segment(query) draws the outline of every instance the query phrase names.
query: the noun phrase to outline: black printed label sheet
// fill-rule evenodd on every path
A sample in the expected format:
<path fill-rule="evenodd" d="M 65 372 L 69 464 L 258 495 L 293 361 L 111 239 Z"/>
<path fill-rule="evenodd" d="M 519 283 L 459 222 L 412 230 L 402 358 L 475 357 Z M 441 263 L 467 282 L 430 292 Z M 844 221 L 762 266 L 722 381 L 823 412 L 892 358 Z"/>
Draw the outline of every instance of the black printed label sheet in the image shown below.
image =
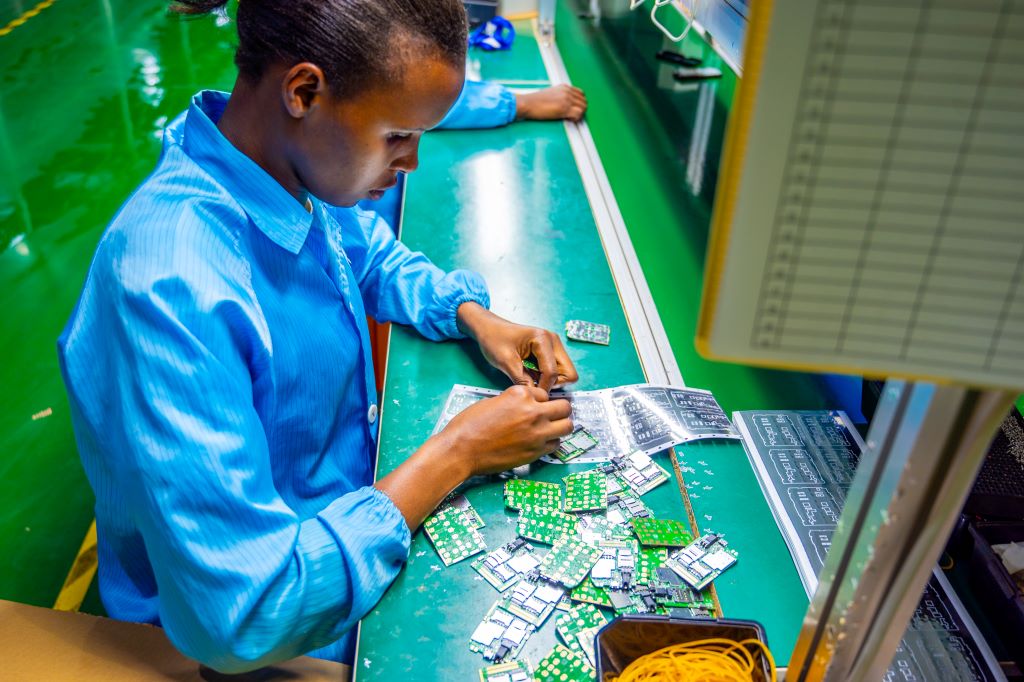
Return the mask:
<path fill-rule="evenodd" d="M 564 392 L 553 391 L 550 398 L 563 398 L 571 402 L 574 426 L 584 428 L 600 442 L 595 448 L 574 459 L 573 463 L 598 462 L 637 451 L 650 455 L 682 443 L 707 438 L 739 439 L 739 435 L 711 393 L 705 390 L 648 384 L 637 384 L 591 391 Z M 500 391 L 463 385 L 454 385 L 434 429 L 434 434 L 443 429 L 452 418 L 470 405 L 480 400 L 498 395 Z"/>

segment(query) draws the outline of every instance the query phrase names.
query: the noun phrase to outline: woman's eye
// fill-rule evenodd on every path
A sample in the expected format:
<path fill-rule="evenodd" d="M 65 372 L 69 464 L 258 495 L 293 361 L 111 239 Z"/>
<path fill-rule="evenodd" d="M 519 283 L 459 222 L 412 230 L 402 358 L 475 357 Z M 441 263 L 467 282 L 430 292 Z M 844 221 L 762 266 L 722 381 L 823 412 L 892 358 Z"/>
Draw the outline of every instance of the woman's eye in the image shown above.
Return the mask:
<path fill-rule="evenodd" d="M 412 135 L 409 133 L 392 133 L 388 135 L 388 141 L 400 141 L 409 139 Z"/>

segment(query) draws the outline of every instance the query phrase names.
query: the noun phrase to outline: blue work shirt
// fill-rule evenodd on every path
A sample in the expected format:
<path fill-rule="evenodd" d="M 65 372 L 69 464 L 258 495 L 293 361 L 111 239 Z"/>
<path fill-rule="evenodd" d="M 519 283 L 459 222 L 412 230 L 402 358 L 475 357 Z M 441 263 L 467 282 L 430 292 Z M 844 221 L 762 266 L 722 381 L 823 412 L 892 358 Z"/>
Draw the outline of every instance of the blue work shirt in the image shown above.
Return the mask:
<path fill-rule="evenodd" d="M 81 458 L 95 494 L 101 595 L 111 617 L 162 625 L 179 650 L 222 671 L 238 671 L 306 653 L 348 662 L 351 656 L 355 624 L 378 600 L 406 561 L 411 534 L 398 508 L 372 485 L 375 468 L 377 404 L 365 315 L 412 326 L 432 340 L 457 337 L 456 308 L 464 302 L 490 303 L 481 277 L 466 271 L 443 272 L 396 240 L 390 227 L 370 211 L 329 207 L 311 197 L 311 212 L 221 134 L 216 126 L 229 95 L 210 91 L 195 96 L 189 109 L 167 127 L 157 168 L 126 203 L 100 240 L 79 301 L 57 345 Z"/>
<path fill-rule="evenodd" d="M 477 129 L 501 127 L 515 121 L 517 106 L 515 95 L 507 87 L 492 81 L 471 81 L 467 80 L 459 97 L 445 116 L 435 129 Z"/>

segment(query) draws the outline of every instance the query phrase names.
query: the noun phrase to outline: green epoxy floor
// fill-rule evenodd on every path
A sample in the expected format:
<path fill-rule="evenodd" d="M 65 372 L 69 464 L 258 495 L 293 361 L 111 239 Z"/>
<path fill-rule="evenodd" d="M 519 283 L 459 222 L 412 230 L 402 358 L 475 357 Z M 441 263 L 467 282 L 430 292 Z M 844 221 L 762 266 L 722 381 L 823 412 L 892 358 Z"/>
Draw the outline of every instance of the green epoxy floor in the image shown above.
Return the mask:
<path fill-rule="evenodd" d="M 185 108 L 192 93 L 203 87 L 230 88 L 234 76 L 229 33 L 215 27 L 212 17 L 187 22 L 167 19 L 163 0 L 99 0 L 92 2 L 59 2 L 0 39 L 0 302 L 4 315 L 0 352 L 5 360 L 0 376 L 0 501 L 0 598 L 51 607 L 92 518 L 93 497 L 79 464 L 56 359 L 56 339 L 74 304 L 99 235 L 120 204 L 153 167 L 160 148 L 157 133 L 165 122 Z M 0 2 L 0 24 L 5 24 L 36 3 Z M 99 613 L 102 608 L 93 589 L 83 610 Z"/>

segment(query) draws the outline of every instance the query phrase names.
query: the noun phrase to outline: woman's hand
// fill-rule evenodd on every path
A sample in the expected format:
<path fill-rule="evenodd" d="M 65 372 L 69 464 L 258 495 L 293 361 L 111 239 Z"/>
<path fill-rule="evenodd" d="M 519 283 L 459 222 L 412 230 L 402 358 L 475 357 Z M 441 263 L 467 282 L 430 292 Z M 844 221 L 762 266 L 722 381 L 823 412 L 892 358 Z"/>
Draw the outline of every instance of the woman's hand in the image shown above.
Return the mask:
<path fill-rule="evenodd" d="M 571 408 L 567 400 L 550 400 L 546 391 L 534 387 L 513 386 L 497 396 L 475 403 L 453 418 L 438 436 L 446 442 L 448 450 L 456 456 L 465 458 L 469 475 L 476 475 L 501 472 L 533 461 L 540 456 L 556 450 L 560 439 L 572 433 Z"/>
<path fill-rule="evenodd" d="M 578 374 L 558 336 L 547 330 L 512 323 L 492 313 L 478 304 L 470 302 L 459 306 L 457 317 L 459 328 L 478 343 L 482 353 L 489 363 L 507 375 L 515 384 L 533 386 L 533 380 L 525 371 L 523 361 L 532 355 L 536 358 L 540 376 L 537 385 L 546 392 L 557 386 L 578 381 Z"/>
<path fill-rule="evenodd" d="M 448 493 L 471 476 L 505 471 L 533 461 L 543 454 L 554 451 L 560 439 L 572 432 L 571 408 L 567 400 L 549 400 L 547 392 L 534 387 L 513 386 L 498 396 L 486 399 L 470 406 L 454 417 L 443 430 L 426 441 L 412 456 L 374 485 L 386 494 L 402 513 L 410 529 L 415 529 Z"/>

